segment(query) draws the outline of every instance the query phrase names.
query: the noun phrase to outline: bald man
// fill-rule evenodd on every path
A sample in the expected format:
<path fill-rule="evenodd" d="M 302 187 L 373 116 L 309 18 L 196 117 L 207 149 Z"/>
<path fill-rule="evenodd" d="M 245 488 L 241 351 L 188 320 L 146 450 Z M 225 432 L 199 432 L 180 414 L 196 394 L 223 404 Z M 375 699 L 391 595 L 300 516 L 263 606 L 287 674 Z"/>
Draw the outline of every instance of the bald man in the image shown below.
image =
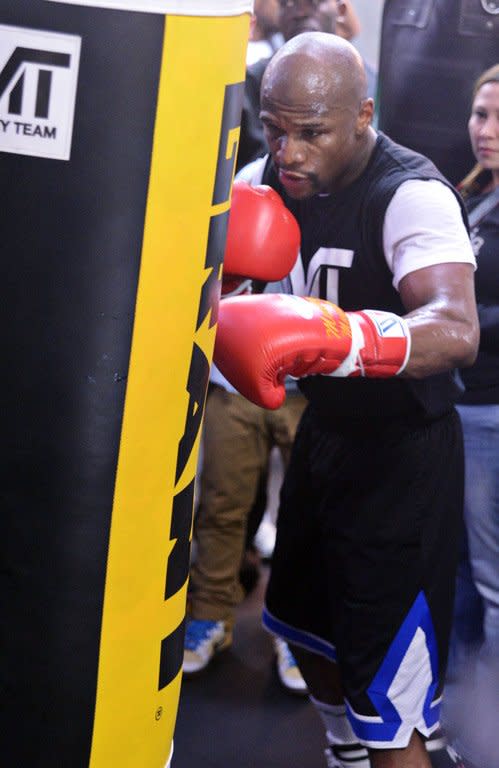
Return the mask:
<path fill-rule="evenodd" d="M 332 34 L 337 34 L 347 39 L 359 33 L 359 23 L 352 5 L 344 0 L 279 0 L 279 11 L 277 19 L 277 26 L 285 41 L 289 40 L 301 33 L 312 31 L 320 31 Z M 268 150 L 259 116 L 261 84 L 264 72 L 271 56 L 259 60 L 248 67 L 246 74 L 245 89 L 241 122 L 241 128 L 237 160 L 237 170 L 256 158 L 263 156 Z M 368 96 L 374 96 L 377 85 L 377 75 L 371 67 L 365 63 L 368 81 Z"/>
<path fill-rule="evenodd" d="M 224 374 L 248 398 L 272 408 L 284 397 L 283 376 L 295 376 L 309 402 L 300 425 L 281 494 L 276 545 L 264 611 L 265 628 L 290 642 L 328 735 L 327 765 L 384 768 L 423 768 L 430 765 L 424 743 L 439 727 L 439 708 L 447 653 L 462 502 L 463 460 L 461 431 L 454 404 L 460 392 L 453 370 L 470 365 L 476 357 L 479 333 L 474 293 L 474 261 L 461 200 L 431 162 L 372 129 L 373 99 L 366 96 L 366 79 L 360 55 L 349 43 L 331 34 L 308 32 L 290 39 L 273 57 L 262 80 L 260 115 L 271 154 L 246 166 L 239 175 L 254 185 L 265 183 L 276 189 L 301 225 L 301 255 L 288 281 L 289 295 L 268 295 L 232 298 L 221 302 L 215 359 Z"/>

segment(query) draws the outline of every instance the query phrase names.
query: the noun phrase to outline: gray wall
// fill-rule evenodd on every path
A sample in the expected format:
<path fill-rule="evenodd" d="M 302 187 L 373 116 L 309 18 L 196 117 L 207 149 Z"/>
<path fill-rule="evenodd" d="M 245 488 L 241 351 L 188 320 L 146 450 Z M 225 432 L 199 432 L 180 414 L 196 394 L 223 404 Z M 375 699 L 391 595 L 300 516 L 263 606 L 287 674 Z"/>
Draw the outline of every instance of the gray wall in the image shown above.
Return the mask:
<path fill-rule="evenodd" d="M 361 22 L 362 28 L 361 34 L 353 41 L 356 46 L 368 62 L 376 68 L 378 64 L 380 35 L 381 29 L 381 19 L 384 0 L 352 0 Z"/>

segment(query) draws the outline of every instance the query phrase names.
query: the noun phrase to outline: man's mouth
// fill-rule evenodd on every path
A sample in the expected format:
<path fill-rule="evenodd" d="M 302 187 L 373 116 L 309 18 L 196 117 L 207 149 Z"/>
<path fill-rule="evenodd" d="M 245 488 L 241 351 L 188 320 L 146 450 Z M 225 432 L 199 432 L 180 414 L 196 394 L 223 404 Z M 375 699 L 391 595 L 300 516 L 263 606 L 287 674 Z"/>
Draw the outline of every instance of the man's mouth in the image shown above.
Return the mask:
<path fill-rule="evenodd" d="M 308 175 L 301 174 L 281 169 L 280 168 L 278 174 L 280 182 L 288 194 L 292 197 L 300 198 L 305 195 L 310 191 L 310 179 Z"/>
<path fill-rule="evenodd" d="M 279 172 L 279 176 L 281 181 L 285 181 L 289 183 L 297 183 L 307 181 L 308 179 L 307 175 L 299 174 L 294 172 L 286 171 L 280 167 Z"/>
<path fill-rule="evenodd" d="M 304 32 L 305 31 L 320 31 L 320 27 L 316 21 L 306 18 L 304 19 L 295 20 L 293 24 L 294 31 L 296 35 L 296 31 Z"/>

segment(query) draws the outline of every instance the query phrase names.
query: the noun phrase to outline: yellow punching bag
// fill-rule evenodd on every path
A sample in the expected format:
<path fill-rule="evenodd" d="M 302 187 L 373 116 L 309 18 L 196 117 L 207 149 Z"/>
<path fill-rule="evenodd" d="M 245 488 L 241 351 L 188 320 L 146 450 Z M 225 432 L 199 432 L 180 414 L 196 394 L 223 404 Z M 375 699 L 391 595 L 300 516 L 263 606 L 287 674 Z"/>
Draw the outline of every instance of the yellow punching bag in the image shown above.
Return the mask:
<path fill-rule="evenodd" d="M 170 762 L 180 688 L 194 482 L 203 410 L 214 339 L 224 245 L 239 134 L 251 0 L 0 0 L 0 150 L 3 326 L 1 396 L 2 405 L 0 547 L 0 766 L 11 768 L 162 768 Z"/>

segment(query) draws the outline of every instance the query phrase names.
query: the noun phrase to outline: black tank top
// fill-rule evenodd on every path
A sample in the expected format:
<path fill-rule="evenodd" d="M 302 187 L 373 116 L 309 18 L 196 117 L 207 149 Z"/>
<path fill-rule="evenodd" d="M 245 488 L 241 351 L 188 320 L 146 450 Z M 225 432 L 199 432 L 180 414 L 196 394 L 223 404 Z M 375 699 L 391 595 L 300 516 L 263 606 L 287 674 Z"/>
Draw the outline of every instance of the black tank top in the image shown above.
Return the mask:
<path fill-rule="evenodd" d="M 346 310 L 377 309 L 391 311 L 400 315 L 406 314 L 398 292 L 392 285 L 393 276 L 386 262 L 383 246 L 383 225 L 386 209 L 399 186 L 408 179 L 439 179 L 451 189 L 459 201 L 465 223 L 466 213 L 460 197 L 428 159 L 395 143 L 380 132 L 372 156 L 363 174 L 347 188 L 329 196 L 315 196 L 309 200 L 298 201 L 288 197 L 278 181 L 271 159 L 267 163 L 261 181 L 277 190 L 298 220 L 302 235 L 301 257 L 305 268 L 316 273 L 314 295 L 333 301 Z M 300 380 L 299 386 L 316 409 L 335 425 L 376 426 L 390 420 L 411 420 L 417 422 L 433 419 L 448 411 L 462 392 L 453 371 L 419 380 L 396 378 L 382 380 L 362 378 L 338 379 L 325 376 L 308 377 Z M 320 248 L 354 252 L 351 263 L 346 269 L 330 263 L 320 264 Z"/>

